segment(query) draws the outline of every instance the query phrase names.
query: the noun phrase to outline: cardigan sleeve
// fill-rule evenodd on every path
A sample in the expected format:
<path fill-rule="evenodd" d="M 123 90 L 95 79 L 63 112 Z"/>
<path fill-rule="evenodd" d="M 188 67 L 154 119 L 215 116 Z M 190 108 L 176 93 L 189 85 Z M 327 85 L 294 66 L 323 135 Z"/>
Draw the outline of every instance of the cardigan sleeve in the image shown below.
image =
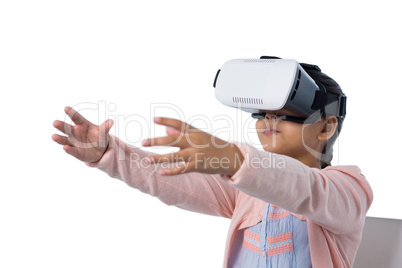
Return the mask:
<path fill-rule="evenodd" d="M 161 168 L 167 168 L 161 164 L 149 164 L 144 161 L 145 157 L 153 154 L 127 144 L 113 135 L 109 135 L 109 146 L 100 160 L 90 163 L 84 163 L 90 167 L 95 167 L 107 173 L 110 177 L 120 179 L 130 186 L 150 195 L 157 197 L 163 202 L 168 205 L 173 205 L 183 209 L 210 215 L 226 217 L 231 218 L 233 213 L 238 191 L 234 188 L 220 179 L 219 175 L 204 174 L 193 172 L 170 176 L 160 176 L 158 170 Z"/>
<path fill-rule="evenodd" d="M 319 225 L 335 233 L 341 234 L 353 231 L 357 223 L 362 223 L 373 199 L 373 194 L 369 184 L 357 166 L 350 166 L 328 167 L 322 170 L 309 167 L 297 160 L 286 156 L 259 150 L 246 144 L 237 144 L 244 156 L 244 161 L 238 171 L 232 176 L 220 175 L 222 179 L 237 189 L 266 202 L 276 205 L 293 213 L 305 216 Z"/>

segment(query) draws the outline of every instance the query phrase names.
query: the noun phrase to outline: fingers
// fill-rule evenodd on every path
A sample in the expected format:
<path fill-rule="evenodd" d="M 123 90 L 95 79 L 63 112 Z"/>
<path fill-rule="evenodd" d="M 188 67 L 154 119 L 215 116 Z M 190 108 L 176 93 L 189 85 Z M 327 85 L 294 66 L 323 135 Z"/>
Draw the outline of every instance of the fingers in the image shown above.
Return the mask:
<path fill-rule="evenodd" d="M 171 135 L 171 136 L 160 137 L 156 138 L 148 139 L 142 141 L 142 145 L 145 147 L 152 146 L 166 146 L 179 147 L 181 148 L 186 146 L 189 144 L 183 139 L 183 135 L 178 136 L 174 135 L 175 136 Z"/>
<path fill-rule="evenodd" d="M 175 135 L 179 136 L 181 133 L 180 131 L 170 127 L 167 127 L 166 130 L 166 134 L 171 135 L 171 136 Z"/>
<path fill-rule="evenodd" d="M 71 119 L 76 125 L 78 124 L 89 123 L 89 121 L 84 118 L 86 117 L 84 117 L 79 113 L 72 108 L 70 107 L 66 107 L 64 111 Z"/>
<path fill-rule="evenodd" d="M 68 145 L 64 145 L 63 148 L 65 151 L 67 153 L 73 156 L 78 159 L 79 159 L 78 156 L 79 155 L 76 147 Z"/>
<path fill-rule="evenodd" d="M 193 162 L 189 162 L 182 164 L 177 166 L 177 167 L 166 169 L 160 169 L 159 172 L 160 175 L 167 175 L 165 176 L 173 175 L 182 174 L 193 171 L 194 169 L 195 163 Z"/>
<path fill-rule="evenodd" d="M 171 168 L 164 168 L 159 170 L 159 174 L 162 175 L 171 175 L 182 174 L 184 173 L 193 171 L 195 166 L 195 162 L 189 151 L 185 150 L 181 150 L 180 152 L 162 155 L 155 155 L 149 156 L 145 159 L 150 163 L 156 163 L 161 164 L 168 163 L 172 163 L 185 162 Z"/>
<path fill-rule="evenodd" d="M 198 135 L 204 132 L 180 120 L 171 118 L 159 117 L 155 117 L 154 122 L 158 124 L 167 126 L 166 131 L 168 135 L 167 137 L 163 137 L 151 139 L 144 140 L 142 143 L 143 146 L 173 146 L 182 148 L 186 148 L 186 147 L 198 145 L 199 137 Z M 197 133 L 191 133 L 195 131 Z"/>
<path fill-rule="evenodd" d="M 71 130 L 73 127 L 73 126 L 62 121 L 56 120 L 53 122 L 53 126 L 57 129 L 63 133 L 67 135 L 69 135 L 71 134 Z"/>
<path fill-rule="evenodd" d="M 73 146 L 73 144 L 69 141 L 67 137 L 56 134 L 54 134 L 53 136 L 52 134 L 52 139 L 57 143 L 61 145 L 66 145 Z"/>
<path fill-rule="evenodd" d="M 161 117 L 155 117 L 154 120 L 155 123 L 163 125 L 168 126 L 177 130 L 181 132 L 185 132 L 189 130 L 198 130 L 189 124 L 180 120 L 171 118 Z"/>

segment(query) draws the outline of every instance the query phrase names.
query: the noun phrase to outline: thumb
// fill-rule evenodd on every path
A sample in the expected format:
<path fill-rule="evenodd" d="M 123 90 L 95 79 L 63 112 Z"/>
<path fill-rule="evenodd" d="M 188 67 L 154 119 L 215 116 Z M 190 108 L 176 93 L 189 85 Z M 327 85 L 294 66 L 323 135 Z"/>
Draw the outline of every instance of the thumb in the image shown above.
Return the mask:
<path fill-rule="evenodd" d="M 114 121 L 111 119 L 109 119 L 107 120 L 103 123 L 100 125 L 99 130 L 99 134 L 102 139 L 106 137 L 108 134 L 110 130 L 114 124 Z"/>

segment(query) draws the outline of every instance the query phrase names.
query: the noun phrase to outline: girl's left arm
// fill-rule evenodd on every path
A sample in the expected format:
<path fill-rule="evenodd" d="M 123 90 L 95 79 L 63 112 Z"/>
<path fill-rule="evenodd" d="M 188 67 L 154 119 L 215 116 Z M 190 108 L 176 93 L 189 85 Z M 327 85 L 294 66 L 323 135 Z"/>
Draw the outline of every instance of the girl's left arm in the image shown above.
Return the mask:
<path fill-rule="evenodd" d="M 347 233 L 354 230 L 358 223 L 362 223 L 373 199 L 373 194 L 369 184 L 357 166 L 350 166 L 328 167 L 322 170 L 308 167 L 299 161 L 289 157 L 262 151 L 245 144 L 239 145 L 240 150 L 244 156 L 244 161 L 241 167 L 233 176 L 221 175 L 222 179 L 237 189 L 262 200 L 276 205 L 293 213 L 302 215 L 331 231 L 335 233 Z"/>

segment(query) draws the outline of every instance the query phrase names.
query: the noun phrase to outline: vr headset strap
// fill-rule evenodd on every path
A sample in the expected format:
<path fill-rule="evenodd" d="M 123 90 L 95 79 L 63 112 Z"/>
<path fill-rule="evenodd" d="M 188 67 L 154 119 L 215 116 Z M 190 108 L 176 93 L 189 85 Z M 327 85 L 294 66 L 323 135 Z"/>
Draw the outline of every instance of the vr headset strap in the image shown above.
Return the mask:
<path fill-rule="evenodd" d="M 272 56 L 261 56 L 260 59 L 282 59 L 280 57 Z"/>
<path fill-rule="evenodd" d="M 298 63 L 305 69 L 315 70 L 321 72 L 321 69 L 316 65 L 309 64 L 305 63 Z"/>
<path fill-rule="evenodd" d="M 338 103 L 337 111 L 333 114 L 339 117 L 344 117 L 346 114 L 346 96 L 344 95 L 339 96 L 331 93 L 327 92 L 325 86 L 320 83 L 316 81 L 316 83 L 319 87 L 321 91 L 316 91 L 315 99 L 314 100 L 311 109 L 316 110 L 322 110 L 322 112 L 324 112 L 326 107 L 330 104 L 337 101 Z M 301 66 L 305 69 L 315 70 L 321 72 L 321 69 L 316 65 L 309 64 L 305 63 L 300 63 Z"/>
<path fill-rule="evenodd" d="M 316 110 L 321 110 L 324 112 L 327 106 L 334 102 L 338 102 L 337 109 L 337 111 L 333 114 L 340 117 L 342 117 L 346 115 L 346 96 L 344 95 L 339 96 L 337 95 L 322 91 L 316 91 L 315 97 L 313 103 L 311 107 L 311 109 Z"/>

